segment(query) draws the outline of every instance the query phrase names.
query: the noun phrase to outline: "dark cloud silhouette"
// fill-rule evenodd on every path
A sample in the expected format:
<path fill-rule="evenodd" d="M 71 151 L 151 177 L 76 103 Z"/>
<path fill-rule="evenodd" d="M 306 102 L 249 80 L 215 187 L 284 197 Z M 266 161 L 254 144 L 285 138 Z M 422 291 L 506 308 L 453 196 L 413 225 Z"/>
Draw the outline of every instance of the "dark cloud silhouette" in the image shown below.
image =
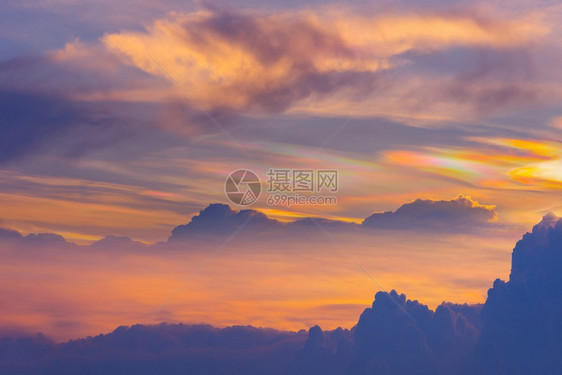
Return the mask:
<path fill-rule="evenodd" d="M 72 249 L 80 247 L 88 248 L 98 250 L 113 250 L 117 251 L 128 250 L 138 250 L 149 249 L 149 246 L 141 242 L 133 240 L 129 237 L 124 236 L 108 235 L 101 239 L 87 246 L 76 244 L 67 240 L 61 235 L 53 233 L 31 233 L 24 236 L 17 231 L 3 228 L 0 228 L 0 243 L 6 243 L 14 245 L 23 249 L 32 249 L 37 247 L 49 249 Z"/>
<path fill-rule="evenodd" d="M 43 244 L 69 244 L 61 235 L 52 233 L 40 233 L 38 234 L 29 234 L 23 238 L 27 243 Z"/>
<path fill-rule="evenodd" d="M 193 216 L 191 220 L 188 224 L 178 226 L 173 229 L 169 242 L 188 239 L 200 235 L 229 235 L 233 233 L 238 229 L 243 227 L 245 231 L 252 231 L 255 233 L 275 233 L 279 235 L 285 233 L 298 234 L 309 233 L 319 233 L 317 226 L 315 222 L 328 229 L 348 230 L 354 229 L 357 225 L 340 221 L 321 218 L 301 218 L 291 222 L 286 223 L 270 218 L 260 211 L 249 209 L 245 209 L 237 211 L 232 209 L 229 205 L 217 203 L 213 203 L 200 211 L 198 215 Z"/>
<path fill-rule="evenodd" d="M 224 204 L 214 203 L 201 210 L 198 215 L 193 216 L 190 223 L 178 226 L 172 230 L 172 234 L 168 241 L 174 241 L 186 238 L 190 236 L 202 234 L 209 234 L 213 235 L 222 234 L 231 234 L 239 228 L 243 226 L 256 230 L 262 230 L 276 228 L 282 224 L 276 220 L 270 219 L 264 214 L 258 211 L 249 209 L 237 211 L 230 208 L 230 206 Z"/>
<path fill-rule="evenodd" d="M 195 326 L 162 324 L 157 326 L 144 326 L 120 327 L 111 333 L 56 345 L 41 338 L 29 339 L 5 339 L 0 342 L 0 370 L 4 373 L 18 373 L 22 374 L 43 373 L 70 374 L 86 373 L 93 374 L 153 374 L 157 373 L 176 374 L 283 374 L 287 364 L 291 361 L 306 339 L 306 332 L 294 333 L 248 327 L 232 327 L 220 329 L 204 325 Z"/>
<path fill-rule="evenodd" d="M 13 241 L 16 240 L 20 240 L 24 237 L 18 232 L 13 230 L 2 228 L 0 228 L 0 240 L 7 241 L 5 240 L 9 240 Z"/>
<path fill-rule="evenodd" d="M 364 220 L 361 226 L 357 224 L 323 218 L 301 218 L 288 223 L 284 223 L 270 218 L 260 211 L 248 209 L 238 211 L 234 210 L 228 205 L 216 203 L 210 205 L 193 217 L 190 223 L 175 227 L 169 240 L 174 241 L 191 238 L 196 235 L 228 235 L 244 225 L 244 230 L 270 233 L 273 231 L 277 232 L 286 231 L 292 234 L 318 233 L 318 225 L 329 230 L 337 230 L 353 232 L 361 228 L 388 229 L 406 230 L 411 231 L 432 229 L 442 231 L 468 231 L 490 225 L 498 218 L 494 206 L 481 205 L 469 197 L 460 195 L 456 198 L 448 201 L 424 200 L 420 199 L 403 205 L 394 212 L 375 213 Z"/>
<path fill-rule="evenodd" d="M 131 372 L 145 374 L 164 371 L 169 374 L 191 373 L 216 374 L 388 374 L 558 374 L 561 367 L 562 327 L 562 220 L 550 213 L 516 244 L 513 254 L 512 271 L 508 282 L 496 280 L 484 305 L 462 305 L 443 303 L 434 310 L 395 291 L 377 293 L 373 304 L 362 313 L 356 326 L 350 330 L 340 329 L 324 331 L 316 325 L 307 332 L 287 332 L 251 327 L 232 327 L 220 329 L 204 325 L 169 325 L 121 327 L 109 334 L 56 344 L 40 335 L 29 338 L 7 338 L 0 340 L 0 372 L 25 374 L 44 373 L 71 374 L 87 372 L 93 374 L 114 374 Z M 240 213 L 222 205 L 213 205 L 200 213 L 195 222 L 205 227 L 205 217 L 238 223 Z M 3 230 L 1 235 L 23 239 L 17 232 Z M 106 240 L 130 241 L 111 237 Z M 257 213 L 242 213 L 251 217 Z"/>
<path fill-rule="evenodd" d="M 463 310 L 477 316 L 479 306 L 461 306 L 443 303 L 434 311 L 416 301 L 407 300 L 405 295 L 391 291 L 390 293 L 378 292 L 372 306 L 363 312 L 354 331 L 354 350 L 350 368 L 352 373 L 359 374 L 381 373 L 388 374 L 451 374 L 459 368 L 463 358 L 469 354 L 476 342 L 479 333 L 473 322 L 463 314 Z"/>
<path fill-rule="evenodd" d="M 43 246 L 54 245 L 71 246 L 75 244 L 67 242 L 65 238 L 59 234 L 51 233 L 32 233 L 25 236 L 16 231 L 4 228 L 0 228 L 0 242 L 10 242 L 15 244 L 19 244 L 27 246 Z"/>
<path fill-rule="evenodd" d="M 91 244 L 91 248 L 114 249 L 121 249 L 128 248 L 126 249 L 135 248 L 143 248 L 147 246 L 142 243 L 137 241 L 133 241 L 130 237 L 125 236 L 107 235 L 106 237 Z"/>
<path fill-rule="evenodd" d="M 364 220 L 362 225 L 330 219 L 305 217 L 289 222 L 283 222 L 270 218 L 265 214 L 257 210 L 249 209 L 236 210 L 225 204 L 217 203 L 211 204 L 192 217 L 190 222 L 175 227 L 167 242 L 161 242 L 151 246 L 159 248 L 172 244 L 201 237 L 212 238 L 229 236 L 238 230 L 264 236 L 289 236 L 294 239 L 313 235 L 324 236 L 323 231 L 338 231 L 342 233 L 360 233 L 366 229 L 392 229 L 410 231 L 429 230 L 452 231 L 468 231 L 481 228 L 497 218 L 494 206 L 483 206 L 467 197 L 460 195 L 455 199 L 448 201 L 418 200 L 403 205 L 394 212 L 375 213 Z M 31 234 L 24 237 L 17 232 L 0 228 L 0 240 L 22 241 L 55 245 L 56 241 L 69 243 L 62 236 L 54 234 Z M 109 235 L 104 238 L 91 244 L 91 248 L 120 249 L 138 249 L 151 247 L 127 237 Z"/>
<path fill-rule="evenodd" d="M 307 341 L 304 346 L 298 353 L 294 361 L 288 368 L 288 373 L 297 375 L 316 374 L 345 374 L 349 365 L 349 361 L 352 353 L 352 332 L 341 328 L 331 331 L 324 331 L 318 326 L 314 326 L 309 329 Z"/>
<path fill-rule="evenodd" d="M 41 334 L 38 334 L 32 337 L 21 337 L 17 338 L 5 337 L 0 340 L 0 369 L 4 368 L 5 369 L 14 366 L 14 370 L 19 366 L 24 363 L 36 361 L 49 356 L 52 355 L 56 347 L 55 343 Z"/>
<path fill-rule="evenodd" d="M 379 229 L 430 229 L 442 231 L 457 230 L 470 230 L 475 227 L 479 227 L 488 226 L 492 223 L 497 220 L 497 214 L 494 206 L 490 206 L 482 205 L 468 197 L 461 195 L 451 200 L 442 200 L 418 199 L 410 203 L 404 204 L 395 211 L 378 212 L 366 218 L 362 223 L 364 227 Z"/>
<path fill-rule="evenodd" d="M 560 355 L 562 347 L 562 322 L 560 318 L 562 311 L 562 220 L 554 215 L 549 214 L 517 243 L 512 254 L 512 268 L 509 281 L 496 280 L 488 293 L 488 298 L 482 310 L 483 327 L 480 340 L 470 361 L 466 374 L 553 374 L 560 373 L 562 362 Z"/>
<path fill-rule="evenodd" d="M 394 292 L 378 292 L 372 307 L 365 310 L 356 326 L 351 330 L 339 328 L 332 331 L 324 331 L 316 325 L 307 332 L 286 332 L 269 329 L 237 326 L 220 329 L 205 325 L 164 324 L 152 326 L 137 325 L 129 327 L 120 327 L 108 334 L 56 344 L 40 335 L 32 338 L 0 339 L 0 371 L 10 373 L 17 369 L 21 374 L 44 373 L 71 374 L 87 372 L 91 374 L 114 374 L 132 372 L 139 374 L 150 374 L 161 371 L 171 374 L 195 373 L 206 374 L 355 374 L 372 373 L 377 370 L 387 374 L 422 373 L 451 374 L 475 343 L 477 331 L 460 309 L 477 314 L 479 306 L 463 306 L 443 304 L 434 312 L 416 301 L 407 300 L 405 296 Z"/>

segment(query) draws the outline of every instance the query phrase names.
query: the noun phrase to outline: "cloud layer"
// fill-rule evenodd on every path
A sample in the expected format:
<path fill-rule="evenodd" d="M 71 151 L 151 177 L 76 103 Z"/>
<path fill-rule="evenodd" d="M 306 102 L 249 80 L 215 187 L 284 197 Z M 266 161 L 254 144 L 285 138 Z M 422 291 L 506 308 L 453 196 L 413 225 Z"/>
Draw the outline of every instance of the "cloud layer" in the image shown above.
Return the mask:
<path fill-rule="evenodd" d="M 482 310 L 483 327 L 480 340 L 472 357 L 466 373 L 497 374 L 511 374 L 523 371 L 536 374 L 556 373 L 561 365 L 559 353 L 562 346 L 560 313 L 562 306 L 562 218 L 549 214 L 518 242 L 514 249 L 513 254 L 511 274 L 508 282 L 497 279 L 488 293 L 488 298 Z"/>
<path fill-rule="evenodd" d="M 494 206 L 480 204 L 469 197 L 460 195 L 451 200 L 442 200 L 420 199 L 402 205 L 396 211 L 378 212 L 366 218 L 360 226 L 352 223 L 322 218 L 302 218 L 286 223 L 271 219 L 261 212 L 249 209 L 236 211 L 223 204 L 212 204 L 193 217 L 190 223 L 176 227 L 172 232 L 171 241 L 202 234 L 232 234 L 239 228 L 247 226 L 247 230 L 260 232 L 267 231 L 283 231 L 294 234 L 318 233 L 318 225 L 333 230 L 353 232 L 361 228 L 386 230 L 391 229 L 415 232 L 427 230 L 446 232 L 468 232 L 492 226 L 499 220 Z"/>
<path fill-rule="evenodd" d="M 363 226 L 378 229 L 410 229 L 414 230 L 421 229 L 430 229 L 443 231 L 454 230 L 469 230 L 478 228 L 488 226 L 498 220 L 495 206 L 480 204 L 469 197 L 460 195 L 456 198 L 451 200 L 435 200 L 419 199 L 403 205 L 393 212 L 391 211 L 376 213 L 366 218 L 363 222 Z"/>
<path fill-rule="evenodd" d="M 469 197 L 460 195 L 453 200 L 445 200 L 419 199 L 401 206 L 395 211 L 377 212 L 363 220 L 362 225 L 319 217 L 300 218 L 289 222 L 283 222 L 270 218 L 262 212 L 251 209 L 235 210 L 225 204 L 215 203 L 211 204 L 192 217 L 189 223 L 174 228 L 167 242 L 175 243 L 200 237 L 229 236 L 241 230 L 255 234 L 278 236 L 307 236 L 312 234 L 321 235 L 320 228 L 351 234 L 361 230 L 375 229 L 380 230 L 401 230 L 413 233 L 418 231 L 469 232 L 488 227 L 493 227 L 498 219 L 494 206 L 480 204 Z M 16 231 L 0 228 L 0 240 L 25 241 L 35 241 L 38 246 L 44 241 L 46 246 L 56 239 L 66 243 L 62 236 L 55 234 L 30 234 L 24 237 Z M 135 248 L 143 245 L 125 236 L 108 235 L 91 245 L 101 248 Z"/>
<path fill-rule="evenodd" d="M 129 327 L 120 327 L 108 334 L 56 344 L 41 335 L 28 338 L 5 338 L 0 340 L 0 370 L 25 374 L 48 372 L 66 374 L 88 372 L 94 374 L 133 372 L 146 375 L 164 369 L 172 375 L 189 371 L 211 374 L 221 374 L 227 371 L 234 374 L 361 374 L 474 374 L 555 373 L 560 366 L 559 351 L 562 346 L 559 314 L 562 307 L 562 279 L 560 271 L 562 267 L 562 219 L 549 214 L 516 244 L 513 254 L 512 272 L 508 283 L 496 279 L 484 306 L 443 303 L 434 310 L 395 291 L 377 293 L 371 307 L 364 310 L 356 326 L 349 330 L 324 331 L 316 325 L 307 332 L 287 332 L 249 327 L 231 327 L 219 329 L 203 325 L 164 324 L 151 326 L 136 325 Z M 210 210 L 225 210 L 222 206 Z"/>
<path fill-rule="evenodd" d="M 206 108 L 225 108 L 240 110 L 275 112 L 284 111 L 309 99 L 317 100 L 343 93 L 358 99 L 382 85 L 385 71 L 394 70 L 411 62 L 405 55 L 427 54 L 455 47 L 469 47 L 508 49 L 523 46 L 549 30 L 539 27 L 531 19 L 514 21 L 488 19 L 471 13 L 386 14 L 374 16 L 330 12 L 318 13 L 304 11 L 271 14 L 234 12 L 211 9 L 187 14 L 178 14 L 156 21 L 143 32 L 127 32 L 108 34 L 102 39 L 108 49 L 118 52 L 124 57 L 124 61 L 156 76 L 170 75 Z M 456 96 L 472 97 L 468 101 L 479 100 L 483 94 L 461 92 L 460 85 L 456 90 Z M 512 89 L 496 87 L 496 96 L 509 96 Z"/>

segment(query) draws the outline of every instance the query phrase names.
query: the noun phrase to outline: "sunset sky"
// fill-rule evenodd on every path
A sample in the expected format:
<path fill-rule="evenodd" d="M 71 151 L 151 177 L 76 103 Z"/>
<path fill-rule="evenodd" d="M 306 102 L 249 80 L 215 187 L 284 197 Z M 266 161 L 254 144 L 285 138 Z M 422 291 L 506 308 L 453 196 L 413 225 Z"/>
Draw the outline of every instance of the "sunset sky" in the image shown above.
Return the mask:
<path fill-rule="evenodd" d="M 482 303 L 494 278 L 508 276 L 513 243 L 549 212 L 562 216 L 562 4 L 556 1 L 489 1 L 485 2 L 411 1 L 315 1 L 302 5 L 300 1 L 112 1 L 38 0 L 0 3 L 0 227 L 22 234 L 51 233 L 62 235 L 68 244 L 40 236 L 18 243 L 0 242 L 0 304 L 4 310 L 0 330 L 44 331 L 59 340 L 108 331 L 122 324 L 162 321 L 206 322 L 218 325 L 247 324 L 297 330 L 315 324 L 350 327 L 377 290 L 395 288 L 433 307 L 443 301 Z M 248 169 L 260 176 L 264 190 L 267 171 L 272 168 L 338 170 L 337 205 L 270 206 L 264 193 L 250 208 L 230 203 L 224 192 L 225 178 L 235 170 Z M 224 238 L 168 240 L 174 230 L 213 203 L 229 204 L 233 210 L 252 208 L 280 222 L 270 236 L 251 228 L 223 246 Z M 339 221 L 331 236 L 313 225 L 304 229 L 286 224 L 307 216 Z M 370 231 L 360 224 L 371 214 L 384 211 L 396 212 L 382 227 Z M 445 207 L 429 228 L 412 216 L 440 204 Z M 131 238 L 126 240 L 94 245 L 108 235 Z M 210 223 L 220 230 L 224 223 L 209 214 Z M 219 248 L 216 258 L 205 260 Z"/>

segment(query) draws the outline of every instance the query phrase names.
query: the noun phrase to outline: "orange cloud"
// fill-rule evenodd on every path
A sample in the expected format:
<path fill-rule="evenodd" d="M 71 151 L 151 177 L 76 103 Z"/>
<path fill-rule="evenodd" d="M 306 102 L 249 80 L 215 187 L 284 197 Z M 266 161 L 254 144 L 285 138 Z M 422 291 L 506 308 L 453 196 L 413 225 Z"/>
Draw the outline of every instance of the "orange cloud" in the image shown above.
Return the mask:
<path fill-rule="evenodd" d="M 124 63 L 135 66 L 154 76 L 171 76 L 205 107 L 275 111 L 287 110 L 311 99 L 321 101 L 343 91 L 349 97 L 344 100 L 355 100 L 358 94 L 369 92 L 378 84 L 378 73 L 409 62 L 398 56 L 409 50 L 424 53 L 453 46 L 490 46 L 508 48 L 525 44 L 549 30 L 534 19 L 507 21 L 482 20 L 472 15 L 402 15 L 362 16 L 355 14 L 327 13 L 318 15 L 310 12 L 279 13 L 274 15 L 212 11 L 200 11 L 187 14 L 174 14 L 169 18 L 157 20 L 145 32 L 127 31 L 104 35 L 103 42 L 108 49 L 117 53 Z"/>

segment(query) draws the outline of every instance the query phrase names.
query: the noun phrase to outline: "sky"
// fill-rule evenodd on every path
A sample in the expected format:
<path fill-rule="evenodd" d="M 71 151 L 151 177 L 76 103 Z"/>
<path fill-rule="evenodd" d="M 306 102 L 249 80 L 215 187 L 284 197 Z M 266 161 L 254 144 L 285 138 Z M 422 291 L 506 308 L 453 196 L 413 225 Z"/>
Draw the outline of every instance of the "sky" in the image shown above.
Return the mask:
<path fill-rule="evenodd" d="M 0 326 L 27 331 L 43 330 L 59 340 L 107 331 L 119 325 L 167 320 L 205 322 L 221 326 L 242 323 L 296 330 L 315 324 L 350 327 L 377 290 L 397 288 L 434 308 L 444 299 L 454 302 L 483 303 L 492 280 L 509 275 L 511 250 L 516 240 L 549 212 L 562 215 L 562 96 L 560 79 L 562 5 L 554 1 L 424 2 L 298 1 L 105 1 L 41 0 L 0 3 L 0 227 L 22 234 L 53 233 L 65 238 L 33 237 L 0 244 L 2 259 L 2 306 L 9 306 Z M 270 169 L 338 171 L 337 204 L 270 205 L 265 180 Z M 242 169 L 252 170 L 262 181 L 262 195 L 250 206 L 236 206 L 225 194 L 225 181 L 231 172 Z M 233 210 L 250 209 L 261 212 L 266 235 L 250 225 L 222 246 L 227 230 L 247 223 L 202 211 L 214 203 L 229 204 Z M 333 232 L 291 223 L 308 216 L 336 222 Z M 194 240 L 208 226 L 184 228 L 199 214 L 217 231 L 205 240 Z M 177 289 L 199 266 L 204 265 L 185 288 Z M 127 239 L 101 243 L 109 234 Z"/>

